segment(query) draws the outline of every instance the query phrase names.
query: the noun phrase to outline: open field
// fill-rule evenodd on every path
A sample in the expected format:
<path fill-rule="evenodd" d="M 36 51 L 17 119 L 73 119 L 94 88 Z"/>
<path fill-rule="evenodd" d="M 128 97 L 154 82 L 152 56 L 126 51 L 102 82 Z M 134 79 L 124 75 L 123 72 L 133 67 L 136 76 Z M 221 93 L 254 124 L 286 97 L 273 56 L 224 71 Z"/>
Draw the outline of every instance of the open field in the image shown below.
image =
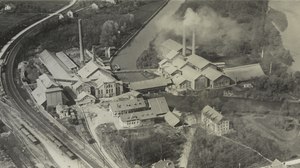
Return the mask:
<path fill-rule="evenodd" d="M 271 139 L 277 143 L 279 149 L 284 150 L 289 150 L 290 152 L 289 156 L 296 156 L 296 155 L 300 156 L 300 132 L 299 121 L 291 117 L 286 117 L 274 115 L 245 115 L 239 118 L 239 119 L 243 120 L 245 124 L 245 128 L 246 127 L 253 129 L 257 131 L 263 136 L 267 138 Z M 289 158 L 282 158 L 287 160 L 291 158 Z"/>

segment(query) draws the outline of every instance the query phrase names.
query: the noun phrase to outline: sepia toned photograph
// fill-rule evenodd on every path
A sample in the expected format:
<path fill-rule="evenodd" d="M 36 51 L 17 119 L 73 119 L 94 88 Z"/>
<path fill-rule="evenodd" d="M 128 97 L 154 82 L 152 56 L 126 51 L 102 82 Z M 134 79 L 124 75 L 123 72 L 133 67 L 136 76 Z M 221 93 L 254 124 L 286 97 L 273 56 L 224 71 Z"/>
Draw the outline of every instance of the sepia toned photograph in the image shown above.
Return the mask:
<path fill-rule="evenodd" d="M 300 0 L 0 0 L 0 168 L 300 168 Z"/>

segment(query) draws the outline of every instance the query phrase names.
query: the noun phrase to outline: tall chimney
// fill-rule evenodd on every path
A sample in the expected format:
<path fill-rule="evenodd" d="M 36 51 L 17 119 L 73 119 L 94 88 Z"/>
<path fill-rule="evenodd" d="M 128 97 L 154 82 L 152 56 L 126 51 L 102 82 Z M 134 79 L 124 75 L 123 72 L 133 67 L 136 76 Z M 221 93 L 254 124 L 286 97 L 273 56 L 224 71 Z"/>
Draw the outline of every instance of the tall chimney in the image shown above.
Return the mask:
<path fill-rule="evenodd" d="M 84 65 L 85 63 L 85 59 L 83 45 L 82 29 L 82 21 L 80 18 L 78 21 L 79 38 L 79 42 L 80 52 L 80 61 L 81 65 Z"/>
<path fill-rule="evenodd" d="M 192 55 L 195 55 L 195 29 L 193 29 L 192 36 Z"/>
<path fill-rule="evenodd" d="M 183 45 L 182 48 L 182 55 L 185 56 L 186 56 L 186 34 L 185 27 L 183 24 L 183 31 L 182 44 Z"/>
<path fill-rule="evenodd" d="M 96 60 L 95 51 L 95 46 L 93 44 L 92 49 L 92 61 L 95 61 Z"/>

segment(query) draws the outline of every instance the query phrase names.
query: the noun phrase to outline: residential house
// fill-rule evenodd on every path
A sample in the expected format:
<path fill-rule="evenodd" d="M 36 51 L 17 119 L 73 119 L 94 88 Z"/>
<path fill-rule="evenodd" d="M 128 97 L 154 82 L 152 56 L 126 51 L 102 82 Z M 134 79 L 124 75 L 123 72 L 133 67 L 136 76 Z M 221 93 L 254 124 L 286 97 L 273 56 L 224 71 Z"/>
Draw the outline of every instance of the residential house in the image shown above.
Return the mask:
<path fill-rule="evenodd" d="M 204 128 L 208 131 L 219 136 L 229 133 L 230 129 L 229 122 L 229 120 L 226 120 L 221 113 L 220 113 L 213 108 L 208 105 L 204 107 L 201 112 L 201 121 L 203 125 Z"/>
<path fill-rule="evenodd" d="M 170 112 L 166 113 L 164 117 L 165 121 L 171 126 L 174 127 L 178 126 L 181 121 L 181 113 L 180 113 L 176 111 L 171 112 L 170 110 Z"/>
<path fill-rule="evenodd" d="M 73 17 L 74 19 L 74 14 L 70 9 L 67 13 L 67 16 L 72 19 Z"/>

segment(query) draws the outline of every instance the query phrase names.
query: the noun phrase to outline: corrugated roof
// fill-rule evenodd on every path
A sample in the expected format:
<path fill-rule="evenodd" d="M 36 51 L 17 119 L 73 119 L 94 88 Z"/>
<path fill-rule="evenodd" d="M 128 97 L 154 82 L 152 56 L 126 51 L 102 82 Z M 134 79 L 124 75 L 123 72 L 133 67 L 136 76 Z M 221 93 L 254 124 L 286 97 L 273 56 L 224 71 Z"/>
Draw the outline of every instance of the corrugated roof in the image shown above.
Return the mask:
<path fill-rule="evenodd" d="M 65 66 L 70 70 L 71 70 L 78 67 L 64 52 L 60 52 L 56 53 L 56 55 L 62 63 L 64 63 Z"/>
<path fill-rule="evenodd" d="M 135 82 L 131 82 L 129 85 L 129 88 L 133 90 L 140 90 L 159 87 L 164 87 L 172 83 L 170 79 L 167 79 L 160 77 L 157 78 L 148 80 L 139 81 Z"/>
<path fill-rule="evenodd" d="M 50 51 L 45 50 L 39 54 L 39 57 L 42 62 L 46 67 L 51 74 L 52 74 L 54 78 L 63 79 L 72 79 L 71 75 L 60 65 L 59 60 L 54 57 L 57 57 L 49 52 Z"/>
<path fill-rule="evenodd" d="M 182 45 L 179 43 L 171 39 L 169 39 L 167 40 L 162 43 L 162 47 L 168 48 L 169 50 L 178 51 L 181 49 L 182 49 Z"/>
<path fill-rule="evenodd" d="M 209 79 L 209 80 L 214 81 L 220 77 L 224 75 L 222 72 L 215 69 L 211 67 L 209 67 L 205 69 L 200 73 L 202 74 Z"/>
<path fill-rule="evenodd" d="M 188 62 L 193 65 L 200 69 L 200 70 L 212 62 L 209 61 L 204 58 L 197 55 L 190 55 L 192 56 L 188 56 L 187 59 Z"/>
<path fill-rule="evenodd" d="M 110 107 L 112 111 L 115 111 L 130 110 L 143 108 L 147 106 L 143 98 L 134 98 L 136 99 L 131 99 L 122 101 L 112 102 L 110 103 Z"/>
<path fill-rule="evenodd" d="M 172 61 L 172 64 L 179 69 L 183 68 L 187 63 L 184 59 L 183 61 L 183 58 L 178 57 L 176 58 Z"/>
<path fill-rule="evenodd" d="M 264 76 L 265 75 L 260 65 L 261 64 L 251 64 L 249 65 L 240 66 L 229 68 L 224 68 L 224 70 L 225 74 L 233 80 L 238 82 L 243 81 L 251 80 L 252 78 Z"/>
<path fill-rule="evenodd" d="M 208 105 L 206 106 L 202 109 L 202 111 L 203 115 L 210 119 L 215 123 L 218 123 L 223 119 L 223 115 L 218 112 L 214 109 Z"/>

